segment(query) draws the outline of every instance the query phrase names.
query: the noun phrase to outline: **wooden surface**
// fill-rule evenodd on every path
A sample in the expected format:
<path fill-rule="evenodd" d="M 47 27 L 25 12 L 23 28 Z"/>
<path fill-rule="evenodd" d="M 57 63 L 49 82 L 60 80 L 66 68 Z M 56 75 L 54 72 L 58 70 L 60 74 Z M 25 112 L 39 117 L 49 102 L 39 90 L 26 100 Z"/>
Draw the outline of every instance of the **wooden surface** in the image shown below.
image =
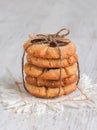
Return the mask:
<path fill-rule="evenodd" d="M 77 48 L 80 63 L 81 73 L 85 73 L 97 84 L 97 6 L 97 0 L 86 0 L 82 2 L 82 0 L 34 0 L 0 0 L 0 79 L 5 72 L 7 68 L 11 71 L 15 78 L 17 79 L 21 78 L 21 64 L 22 47 L 23 43 L 27 40 L 28 34 L 33 33 L 54 33 L 63 27 L 70 27 L 71 31 L 70 37 L 74 42 Z M 66 108 L 66 113 L 55 113 L 55 116 L 53 116 L 49 113 L 42 114 L 37 116 L 32 115 L 29 117 L 22 115 L 17 115 L 9 112 L 0 107 L 0 130 L 57 130 L 97 130 L 97 112 L 95 111 L 80 109 Z"/>

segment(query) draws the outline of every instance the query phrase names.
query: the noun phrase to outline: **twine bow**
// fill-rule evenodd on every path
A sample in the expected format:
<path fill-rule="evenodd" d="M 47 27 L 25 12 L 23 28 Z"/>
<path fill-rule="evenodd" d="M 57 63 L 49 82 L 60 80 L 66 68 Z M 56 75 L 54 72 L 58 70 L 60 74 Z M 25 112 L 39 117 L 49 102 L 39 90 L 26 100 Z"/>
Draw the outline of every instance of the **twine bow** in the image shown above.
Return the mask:
<path fill-rule="evenodd" d="M 62 61 L 63 57 L 62 59 L 62 54 L 60 46 L 64 46 L 68 44 L 70 41 L 70 40 L 65 38 L 68 34 L 69 36 L 70 30 L 66 28 L 62 28 L 62 29 L 57 32 L 58 33 L 53 34 L 49 34 L 45 35 L 41 34 L 35 35 L 38 37 L 36 38 L 32 40 L 31 39 L 31 44 L 27 46 L 27 47 L 24 51 L 22 58 L 22 73 L 23 85 L 26 90 L 27 90 L 25 86 L 24 71 L 24 64 L 25 50 L 26 50 L 31 46 L 34 44 L 39 44 L 37 43 L 41 44 L 39 43 L 45 44 L 49 44 L 50 47 L 58 47 L 60 55 L 60 85 L 59 89 L 58 96 L 60 95 L 60 91 L 62 86 Z M 76 84 L 78 85 L 80 77 L 80 75 L 79 62 L 77 62 L 78 74 L 78 79 Z M 61 34 L 60 33 L 64 31 L 67 31 L 65 33 Z"/>
<path fill-rule="evenodd" d="M 62 29 L 56 33 L 54 34 L 49 34 L 45 35 L 41 34 L 35 35 L 38 37 L 32 40 L 31 39 L 31 43 L 35 44 L 36 42 L 36 44 L 39 43 L 48 44 L 52 47 L 57 47 L 55 46 L 59 47 L 57 46 L 63 46 L 69 43 L 71 41 L 65 38 L 64 40 L 64 37 L 68 35 L 70 32 L 70 30 L 65 28 Z M 66 33 L 62 34 L 59 34 L 63 31 L 64 31 L 65 29 Z"/>

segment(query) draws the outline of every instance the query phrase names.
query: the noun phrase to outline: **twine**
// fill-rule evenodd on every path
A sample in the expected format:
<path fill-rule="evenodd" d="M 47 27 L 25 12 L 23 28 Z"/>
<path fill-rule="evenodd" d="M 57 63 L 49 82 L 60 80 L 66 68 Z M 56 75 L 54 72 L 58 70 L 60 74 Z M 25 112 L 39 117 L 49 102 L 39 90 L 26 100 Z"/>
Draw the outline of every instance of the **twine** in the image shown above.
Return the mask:
<path fill-rule="evenodd" d="M 62 29 L 57 32 L 58 33 L 53 34 L 49 34 L 45 35 L 41 34 L 36 35 L 37 37 L 38 35 L 38 37 L 32 40 L 31 39 L 31 44 L 28 46 L 26 48 L 23 53 L 22 60 L 22 73 L 23 85 L 26 90 L 27 91 L 28 91 L 25 86 L 24 71 L 24 62 L 25 52 L 28 48 L 34 44 L 39 44 L 37 43 L 41 44 L 39 43 L 45 44 L 49 44 L 49 46 L 54 47 L 58 47 L 60 55 L 60 85 L 59 89 L 58 96 L 60 95 L 60 91 L 62 86 L 62 58 L 63 60 L 60 46 L 63 46 L 69 44 L 70 41 L 67 39 L 65 38 L 67 35 L 69 35 L 70 31 L 70 30 L 66 28 L 62 28 Z M 76 85 L 78 85 L 80 78 L 80 74 L 79 63 L 77 60 L 78 75 L 78 79 Z M 61 34 L 60 33 L 64 32 L 62 31 L 67 31 L 65 33 Z M 66 39 L 64 42 L 64 37 L 65 39 Z"/>

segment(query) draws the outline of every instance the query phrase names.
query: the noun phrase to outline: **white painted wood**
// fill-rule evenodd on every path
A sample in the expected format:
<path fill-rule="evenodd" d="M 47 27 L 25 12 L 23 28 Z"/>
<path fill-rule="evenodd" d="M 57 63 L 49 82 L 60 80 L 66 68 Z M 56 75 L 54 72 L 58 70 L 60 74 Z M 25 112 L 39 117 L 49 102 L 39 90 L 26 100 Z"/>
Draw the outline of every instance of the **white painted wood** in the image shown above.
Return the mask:
<path fill-rule="evenodd" d="M 97 0 L 84 0 L 86 1 L 78 0 L 34 0 L 7 0 L 0 0 L 0 77 L 2 77 L 4 73 L 6 68 L 9 68 L 13 74 L 17 78 L 21 78 L 21 66 L 20 61 L 21 63 L 22 47 L 23 43 L 27 40 L 29 33 L 53 33 L 57 31 L 63 27 L 71 27 L 71 33 L 69 37 L 73 40 L 77 47 L 77 52 L 78 52 L 81 70 L 81 73 L 85 73 L 89 75 L 90 79 L 91 77 L 96 84 L 97 82 L 97 6 Z M 23 115 L 17 115 L 4 110 L 0 106 L 0 130 L 57 130 L 97 130 L 97 112 L 89 110 L 89 111 L 77 109 L 66 108 L 66 113 L 62 113 L 58 114 L 56 112 L 54 118 L 50 113 L 46 113 L 42 115 L 33 116 L 27 117 Z"/>

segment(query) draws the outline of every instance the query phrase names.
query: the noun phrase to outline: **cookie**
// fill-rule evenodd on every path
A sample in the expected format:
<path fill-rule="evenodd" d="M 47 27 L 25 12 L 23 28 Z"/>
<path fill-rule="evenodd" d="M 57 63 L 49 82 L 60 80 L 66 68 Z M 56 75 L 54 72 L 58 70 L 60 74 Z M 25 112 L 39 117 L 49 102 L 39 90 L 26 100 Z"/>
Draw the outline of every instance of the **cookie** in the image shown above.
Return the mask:
<path fill-rule="evenodd" d="M 39 78 L 28 76 L 27 75 L 25 79 L 27 83 L 35 86 L 42 86 L 54 88 L 56 87 L 60 87 L 60 81 L 46 80 L 41 79 Z M 72 75 L 69 77 L 62 80 L 62 85 L 61 83 L 62 87 L 63 87 L 63 86 L 71 84 L 77 81 L 78 77 L 77 74 L 73 74 L 75 75 Z"/>
<path fill-rule="evenodd" d="M 47 69 L 38 67 L 28 63 L 26 63 L 24 67 L 25 73 L 28 75 L 33 77 L 37 77 L 45 80 L 59 80 L 60 78 L 60 68 L 56 69 Z M 77 69 L 77 65 L 76 64 L 72 64 L 74 65 L 64 68 L 61 69 L 62 75 L 61 77 L 63 78 L 61 79 L 66 78 L 76 73 Z"/>
<path fill-rule="evenodd" d="M 39 67 L 46 68 L 60 68 L 60 59 L 47 59 L 34 57 L 30 55 L 27 55 L 26 60 L 27 58 L 27 62 L 37 66 Z M 72 65 L 77 62 L 78 58 L 78 57 L 75 53 L 74 55 L 68 58 L 63 59 L 62 62 L 62 67 L 67 67 Z"/>
<path fill-rule="evenodd" d="M 24 48 L 26 52 L 30 55 L 35 56 L 33 57 L 43 58 L 56 59 L 60 58 L 60 54 L 59 49 L 58 47 L 53 47 L 49 46 L 49 44 L 40 43 L 36 44 L 38 43 L 35 44 L 31 43 L 31 40 L 29 40 L 24 44 Z M 61 52 L 61 54 L 63 58 L 67 58 L 75 54 L 76 50 L 76 49 L 73 43 L 70 41 L 70 43 L 69 43 L 64 46 L 60 46 Z M 29 46 L 30 45 L 32 46 Z"/>
<path fill-rule="evenodd" d="M 61 87 L 60 90 L 60 95 L 59 92 L 59 88 L 47 88 L 43 86 L 44 87 L 39 87 L 31 85 L 26 82 L 25 85 L 25 86 L 29 93 L 33 95 L 34 96 L 44 98 L 52 98 L 64 95 L 69 94 L 75 90 L 76 90 L 77 86 L 76 83 L 71 84 L 64 87 Z"/>

